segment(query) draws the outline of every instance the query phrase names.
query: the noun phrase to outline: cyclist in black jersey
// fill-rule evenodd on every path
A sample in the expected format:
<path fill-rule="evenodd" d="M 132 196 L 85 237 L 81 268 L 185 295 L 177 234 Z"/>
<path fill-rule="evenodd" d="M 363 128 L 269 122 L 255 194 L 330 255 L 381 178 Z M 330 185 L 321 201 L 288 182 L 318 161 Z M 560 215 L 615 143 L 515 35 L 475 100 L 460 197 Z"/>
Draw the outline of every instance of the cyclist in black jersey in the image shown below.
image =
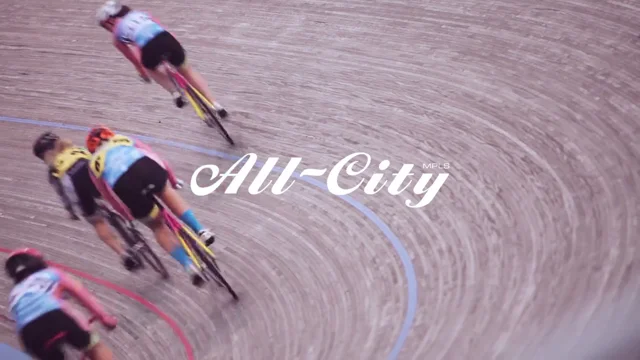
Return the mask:
<path fill-rule="evenodd" d="M 72 219 L 79 220 L 76 210 L 77 207 L 81 212 L 82 217 L 94 227 L 99 238 L 117 254 L 119 255 L 125 268 L 130 271 L 135 270 L 142 267 L 127 250 L 123 247 L 121 242 L 115 235 L 104 216 L 98 210 L 98 205 L 96 201 L 101 196 L 90 177 L 88 165 L 91 155 L 85 148 L 74 146 L 69 140 L 64 140 L 52 132 L 45 132 L 38 137 L 33 146 L 34 155 L 47 164 L 49 169 L 48 174 L 49 183 L 53 186 L 63 203 L 65 208 L 69 213 Z"/>

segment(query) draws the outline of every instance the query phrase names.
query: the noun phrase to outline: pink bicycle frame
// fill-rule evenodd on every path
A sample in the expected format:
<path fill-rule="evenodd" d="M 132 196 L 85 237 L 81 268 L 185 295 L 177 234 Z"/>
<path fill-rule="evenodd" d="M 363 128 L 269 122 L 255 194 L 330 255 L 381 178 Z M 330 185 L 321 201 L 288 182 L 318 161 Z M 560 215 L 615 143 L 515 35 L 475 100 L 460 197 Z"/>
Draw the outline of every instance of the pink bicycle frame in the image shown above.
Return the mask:
<path fill-rule="evenodd" d="M 157 198 L 154 200 L 156 201 L 156 205 L 160 207 L 161 211 L 161 216 L 162 216 L 165 223 L 174 234 L 178 234 L 180 230 L 183 226 L 176 218 L 172 213 L 162 206 Z"/>

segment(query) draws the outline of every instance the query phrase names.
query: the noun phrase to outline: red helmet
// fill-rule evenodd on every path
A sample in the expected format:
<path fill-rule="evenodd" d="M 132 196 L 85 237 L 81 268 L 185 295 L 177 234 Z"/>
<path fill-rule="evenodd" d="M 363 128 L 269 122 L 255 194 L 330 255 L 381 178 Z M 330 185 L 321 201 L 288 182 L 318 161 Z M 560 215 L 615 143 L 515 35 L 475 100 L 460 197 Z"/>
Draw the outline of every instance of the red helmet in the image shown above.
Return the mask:
<path fill-rule="evenodd" d="M 12 278 L 17 283 L 21 281 L 30 275 L 36 272 L 48 268 L 42 254 L 39 251 L 32 248 L 22 248 L 14 251 L 10 254 L 5 263 L 5 270 L 8 276 Z"/>
<path fill-rule="evenodd" d="M 102 141 L 111 139 L 116 134 L 105 126 L 100 125 L 91 129 L 88 134 L 86 138 L 86 147 L 89 152 L 94 153 L 100 145 Z"/>

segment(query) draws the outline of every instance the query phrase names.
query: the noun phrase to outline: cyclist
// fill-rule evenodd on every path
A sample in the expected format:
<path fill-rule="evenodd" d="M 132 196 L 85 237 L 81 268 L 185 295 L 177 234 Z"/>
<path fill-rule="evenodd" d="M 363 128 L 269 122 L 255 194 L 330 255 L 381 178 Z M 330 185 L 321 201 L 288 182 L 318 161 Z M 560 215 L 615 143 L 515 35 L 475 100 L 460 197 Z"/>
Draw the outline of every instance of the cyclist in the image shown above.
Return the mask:
<path fill-rule="evenodd" d="M 166 206 L 199 236 L 202 241 L 210 246 L 215 240 L 215 235 L 200 224 L 186 202 L 182 199 L 175 189 L 179 187 L 175 176 L 166 162 L 162 160 L 144 143 L 121 135 L 117 135 L 104 125 L 92 128 L 86 138 L 86 147 L 93 155 L 90 164 L 91 173 L 99 191 L 113 204 L 114 208 L 126 217 L 137 219 L 144 223 L 153 231 L 158 243 L 180 263 L 191 276 L 194 285 L 201 286 L 204 282 L 202 276 L 172 232 L 166 225 L 153 196 L 158 196 Z"/>
<path fill-rule="evenodd" d="M 186 54 L 181 44 L 177 39 L 146 12 L 138 11 L 122 5 L 118 1 L 108 0 L 98 10 L 96 15 L 99 25 L 114 35 L 113 44 L 135 67 L 142 78 L 148 82 L 149 76 L 166 90 L 172 94 L 176 106 L 180 108 L 184 106 L 184 100 L 174 87 L 168 75 L 164 72 L 157 69 L 163 60 L 163 56 L 167 54 L 167 60 L 201 93 L 207 98 L 219 115 L 223 118 L 227 116 L 226 110 L 218 103 L 214 99 L 203 77 L 186 62 Z"/>
<path fill-rule="evenodd" d="M 98 210 L 96 199 L 101 197 L 91 178 L 89 172 L 89 161 L 92 155 L 85 149 L 74 145 L 68 140 L 62 139 L 57 135 L 51 132 L 45 132 L 38 137 L 34 143 L 33 148 L 33 154 L 49 166 L 49 183 L 53 186 L 63 203 L 71 218 L 79 221 L 74 206 L 78 207 L 86 221 L 93 226 L 98 237 L 120 257 L 123 265 L 127 270 L 132 271 L 142 267 L 129 252 L 123 248 L 122 244 L 113 232 L 107 221 Z"/>
<path fill-rule="evenodd" d="M 65 358 L 62 346 L 66 343 L 85 353 L 92 360 L 113 360 L 112 350 L 101 341 L 97 333 L 90 331 L 88 321 L 62 299 L 63 292 L 69 293 L 94 315 L 108 330 L 117 327 L 117 319 L 106 312 L 93 295 L 81 284 L 62 271 L 48 266 L 41 253 L 34 249 L 24 248 L 11 253 L 5 263 L 5 272 L 15 282 L 9 297 L 9 307 L 23 350 L 40 360 L 56 360 Z"/>

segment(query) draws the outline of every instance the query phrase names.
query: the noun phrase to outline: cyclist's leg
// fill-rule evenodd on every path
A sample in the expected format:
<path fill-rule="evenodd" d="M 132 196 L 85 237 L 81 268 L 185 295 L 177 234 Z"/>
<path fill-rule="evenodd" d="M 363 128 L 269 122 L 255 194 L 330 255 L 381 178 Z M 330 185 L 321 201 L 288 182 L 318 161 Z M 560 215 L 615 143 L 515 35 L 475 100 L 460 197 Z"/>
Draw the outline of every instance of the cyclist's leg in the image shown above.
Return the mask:
<path fill-rule="evenodd" d="M 178 72 L 184 76 L 200 93 L 204 95 L 207 100 L 212 104 L 214 108 L 222 117 L 226 117 L 227 113 L 223 106 L 215 100 L 205 80 L 200 73 L 196 71 L 187 63 L 185 59 L 182 65 L 177 66 Z"/>
<path fill-rule="evenodd" d="M 174 214 L 178 215 L 181 221 L 182 221 L 194 231 L 198 234 L 202 241 L 204 241 L 207 245 L 211 245 L 215 240 L 215 235 L 209 229 L 205 229 L 198 220 L 188 205 L 178 193 L 177 191 L 170 186 L 166 186 L 157 194 L 162 201 Z"/>
<path fill-rule="evenodd" d="M 171 36 L 167 31 L 159 34 L 151 40 L 140 50 L 141 54 L 141 62 L 143 66 L 147 71 L 148 75 L 157 83 L 170 93 L 174 99 L 180 98 L 180 94 L 175 88 L 168 75 L 165 71 L 161 71 L 158 67 L 162 61 L 162 56 L 172 51 L 167 44 L 168 40 Z"/>
<path fill-rule="evenodd" d="M 165 223 L 159 208 L 153 200 L 153 194 L 168 186 L 168 172 L 151 158 L 145 156 L 134 163 L 117 181 L 113 189 L 116 194 L 129 209 L 134 217 L 147 225 L 153 232 L 156 239 L 160 246 L 185 268 L 190 274 L 195 285 L 201 285 L 202 279 L 197 269 L 172 231 Z"/>
<path fill-rule="evenodd" d="M 100 214 L 96 200 L 100 195 L 98 191 L 90 177 L 87 166 L 71 176 L 82 214 L 86 221 L 90 223 L 94 228 L 99 238 L 121 258 L 123 264 L 127 270 L 132 270 L 140 266 L 125 249 L 120 240 L 116 235 L 106 219 Z"/>
<path fill-rule="evenodd" d="M 226 116 L 226 112 L 222 106 L 216 102 L 212 94 L 205 79 L 196 71 L 188 63 L 186 59 L 186 53 L 180 42 L 167 32 L 168 36 L 165 47 L 169 50 L 170 55 L 168 60 L 177 70 L 180 74 L 184 76 L 191 85 L 197 90 L 213 105 L 215 110 L 219 112 L 222 117 Z"/>
<path fill-rule="evenodd" d="M 68 305 L 63 312 L 61 310 L 56 320 L 59 324 L 65 328 L 66 334 L 64 341 L 78 350 L 84 352 L 91 360 L 113 360 L 113 354 L 110 348 L 102 342 L 98 334 L 90 330 L 88 324 L 85 319 L 81 319 L 78 313 L 74 311 L 74 313 L 68 312 L 72 309 Z"/>
<path fill-rule="evenodd" d="M 112 349 L 102 342 L 99 342 L 89 349 L 85 351 L 86 356 L 87 356 L 92 360 L 110 360 L 114 359 Z"/>

